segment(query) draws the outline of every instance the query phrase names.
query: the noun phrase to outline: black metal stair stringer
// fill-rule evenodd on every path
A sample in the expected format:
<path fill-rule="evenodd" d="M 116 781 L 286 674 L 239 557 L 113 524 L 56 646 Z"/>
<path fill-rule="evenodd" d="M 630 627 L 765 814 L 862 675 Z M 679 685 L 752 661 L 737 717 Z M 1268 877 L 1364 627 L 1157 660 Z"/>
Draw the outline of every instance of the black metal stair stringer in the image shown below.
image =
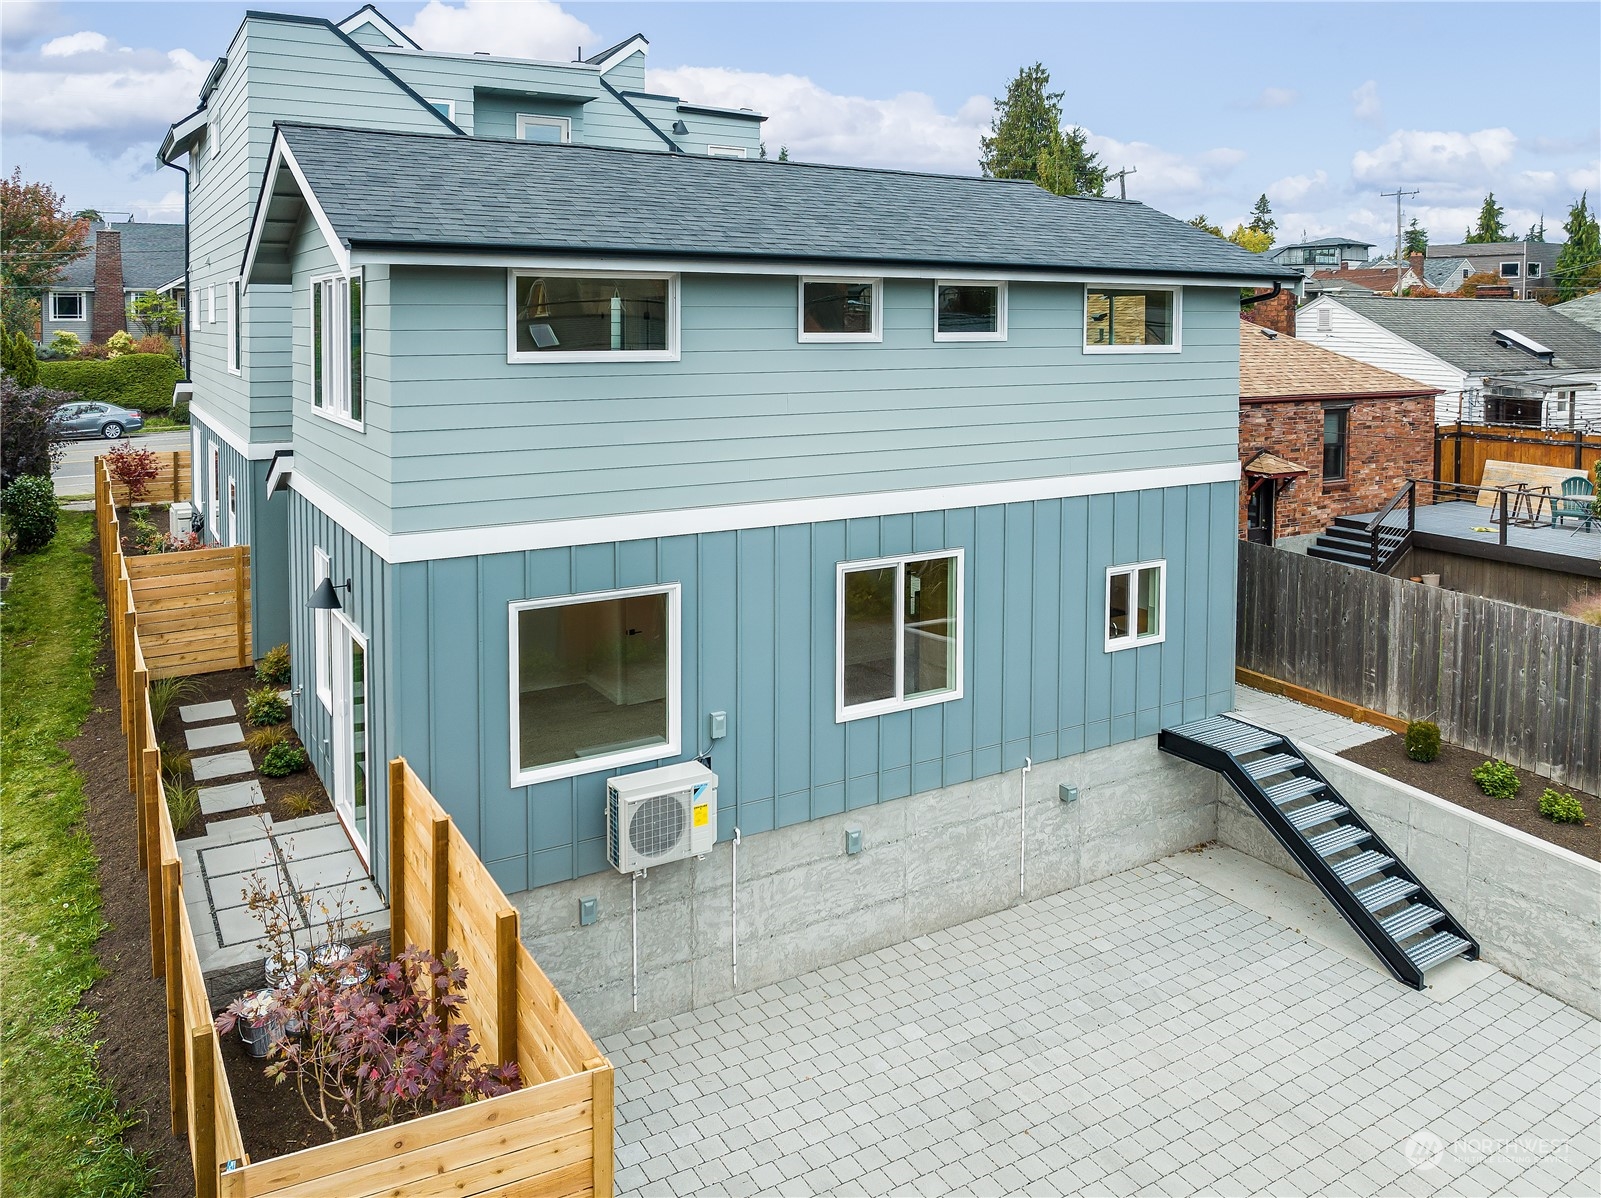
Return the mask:
<path fill-rule="evenodd" d="M 1397 980 L 1422 990 L 1427 968 L 1453 956 L 1478 957 L 1478 945 L 1451 914 L 1287 737 L 1228 717 L 1216 717 L 1159 733 L 1161 750 L 1220 773 Z M 1433 927 L 1443 955 L 1436 951 L 1420 965 L 1402 942 Z M 1351 840 L 1352 855 L 1334 863 L 1318 851 L 1317 841 L 1325 845 Z M 1330 817 L 1297 827 L 1295 816 L 1319 802 L 1329 804 Z M 1295 760 L 1272 773 L 1252 775 L 1251 766 L 1272 768 L 1278 755 Z M 1413 904 L 1385 917 L 1379 913 L 1404 901 Z M 1344 865 L 1357 875 L 1347 882 L 1338 871 Z M 1362 894 L 1386 900 L 1371 906 L 1363 902 Z M 1292 784 L 1264 785 L 1267 779 L 1282 777 Z M 1275 803 L 1271 790 L 1292 796 Z M 1410 922 L 1426 919 L 1419 929 L 1406 930 Z M 1299 809 L 1286 807 L 1297 801 L 1307 804 Z M 1449 937 L 1461 938 L 1460 948 Z M 1427 908 L 1439 914 L 1429 919 Z"/>

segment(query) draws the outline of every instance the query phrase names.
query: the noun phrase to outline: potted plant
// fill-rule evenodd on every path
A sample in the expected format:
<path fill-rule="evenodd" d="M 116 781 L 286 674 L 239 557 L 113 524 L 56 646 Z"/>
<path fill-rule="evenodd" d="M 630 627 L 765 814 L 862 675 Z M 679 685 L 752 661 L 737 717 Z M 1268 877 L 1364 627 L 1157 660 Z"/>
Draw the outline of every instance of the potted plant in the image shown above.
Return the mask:
<path fill-rule="evenodd" d="M 278 993 L 272 989 L 248 993 L 227 1008 L 219 1023 L 219 1030 L 227 1030 L 223 1025 L 227 1023 L 237 1027 L 240 1037 L 252 1057 L 260 1059 L 266 1057 L 273 1046 L 283 1039 L 285 1032 L 286 1012 Z"/>

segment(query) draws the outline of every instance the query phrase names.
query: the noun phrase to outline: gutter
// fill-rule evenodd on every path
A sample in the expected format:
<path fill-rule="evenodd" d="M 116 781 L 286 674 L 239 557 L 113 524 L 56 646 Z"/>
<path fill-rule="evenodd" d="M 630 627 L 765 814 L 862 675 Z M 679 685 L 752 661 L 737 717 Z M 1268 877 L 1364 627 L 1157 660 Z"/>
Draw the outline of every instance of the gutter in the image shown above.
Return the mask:
<path fill-rule="evenodd" d="M 1275 298 L 1283 292 L 1282 282 L 1276 279 L 1272 282 L 1272 290 L 1266 293 L 1241 299 L 1239 306 L 1243 309 Z"/>
<path fill-rule="evenodd" d="M 192 382 L 190 364 L 192 353 L 192 336 L 194 325 L 194 304 L 196 300 L 192 285 L 190 251 L 191 238 L 190 223 L 190 170 L 163 158 L 162 165 L 179 171 L 185 175 L 184 196 L 184 269 L 183 276 L 186 298 L 182 329 L 179 337 L 181 363 L 183 367 L 183 382 Z"/>

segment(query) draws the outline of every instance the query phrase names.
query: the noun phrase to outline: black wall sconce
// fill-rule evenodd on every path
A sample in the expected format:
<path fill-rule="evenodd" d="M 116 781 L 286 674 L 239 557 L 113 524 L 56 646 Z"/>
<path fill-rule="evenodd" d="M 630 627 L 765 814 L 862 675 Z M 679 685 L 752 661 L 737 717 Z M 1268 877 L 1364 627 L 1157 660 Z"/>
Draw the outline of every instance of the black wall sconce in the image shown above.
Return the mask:
<path fill-rule="evenodd" d="M 307 603 L 312 610 L 342 610 L 342 605 L 337 591 L 341 589 L 350 595 L 352 587 L 352 579 L 348 578 L 343 584 L 335 584 L 328 578 L 324 578 L 314 591 Z"/>

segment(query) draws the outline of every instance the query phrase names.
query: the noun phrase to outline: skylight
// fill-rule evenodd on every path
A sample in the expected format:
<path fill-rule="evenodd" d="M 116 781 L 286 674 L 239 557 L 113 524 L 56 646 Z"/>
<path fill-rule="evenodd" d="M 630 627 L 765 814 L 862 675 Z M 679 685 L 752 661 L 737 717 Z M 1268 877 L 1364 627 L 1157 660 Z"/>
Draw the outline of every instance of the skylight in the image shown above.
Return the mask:
<path fill-rule="evenodd" d="M 1555 351 L 1530 338 L 1512 330 L 1497 329 L 1493 331 L 1493 336 L 1504 345 L 1521 349 L 1537 357 L 1550 358 L 1554 356 Z"/>

